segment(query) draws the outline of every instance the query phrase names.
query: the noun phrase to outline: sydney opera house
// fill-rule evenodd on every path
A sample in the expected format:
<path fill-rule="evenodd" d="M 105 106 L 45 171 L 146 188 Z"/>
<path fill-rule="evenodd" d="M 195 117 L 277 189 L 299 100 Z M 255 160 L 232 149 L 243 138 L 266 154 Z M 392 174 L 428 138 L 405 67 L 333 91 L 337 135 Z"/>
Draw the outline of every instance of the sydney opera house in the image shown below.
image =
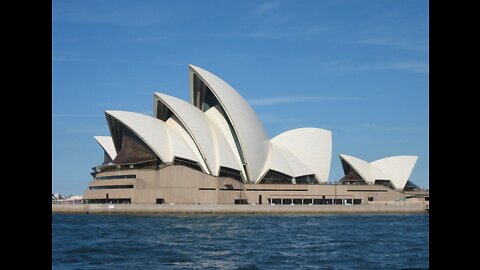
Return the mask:
<path fill-rule="evenodd" d="M 418 157 L 413 156 L 401 156 L 382 159 L 370 163 L 351 156 L 339 155 L 345 175 L 338 184 L 328 184 L 332 152 L 332 133 L 328 130 L 310 127 L 290 130 L 269 139 L 262 123 L 254 111 L 242 96 L 221 78 L 201 68 L 189 65 L 190 102 L 160 93 L 154 93 L 153 116 L 133 112 L 108 110 L 105 114 L 111 136 L 94 136 L 104 151 L 104 162 L 93 168 L 93 178 L 83 198 L 89 203 L 132 203 L 155 204 L 173 203 L 178 204 L 359 204 L 375 201 L 390 201 L 408 197 L 408 191 L 415 190 L 416 186 L 408 180 Z"/>

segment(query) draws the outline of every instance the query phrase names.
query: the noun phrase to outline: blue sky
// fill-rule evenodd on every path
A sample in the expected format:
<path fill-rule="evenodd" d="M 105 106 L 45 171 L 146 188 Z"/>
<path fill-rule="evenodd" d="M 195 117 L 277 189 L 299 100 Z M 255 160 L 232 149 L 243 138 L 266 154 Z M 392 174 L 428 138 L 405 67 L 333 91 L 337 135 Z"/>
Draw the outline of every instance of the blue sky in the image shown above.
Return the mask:
<path fill-rule="evenodd" d="M 333 135 L 333 152 L 329 181 L 338 180 L 344 175 L 338 155 L 344 153 L 370 161 L 393 155 L 418 155 L 419 158 L 410 178 L 417 185 L 428 188 L 429 150 L 428 146 L 429 78 L 429 46 L 428 1 L 411 0 L 399 1 L 321 1 L 317 0 L 275 1 L 179 1 L 52 1 L 52 191 L 64 194 L 80 194 L 89 186 L 91 168 L 103 162 L 103 151 L 91 136 L 110 135 L 103 111 L 111 109 L 133 111 L 152 115 L 153 108 L 153 92 L 161 92 L 189 101 L 188 63 L 199 66 L 221 77 L 247 99 L 262 120 L 270 138 L 292 128 L 317 127 L 331 130 Z"/>

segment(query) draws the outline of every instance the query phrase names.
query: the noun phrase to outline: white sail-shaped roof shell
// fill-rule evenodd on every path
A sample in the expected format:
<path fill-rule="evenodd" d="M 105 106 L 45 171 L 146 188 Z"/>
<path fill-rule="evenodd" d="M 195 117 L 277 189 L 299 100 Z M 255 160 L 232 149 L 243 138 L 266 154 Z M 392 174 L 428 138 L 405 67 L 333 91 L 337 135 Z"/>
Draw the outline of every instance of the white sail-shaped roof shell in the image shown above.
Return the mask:
<path fill-rule="evenodd" d="M 182 138 L 183 140 L 191 151 L 192 151 L 196 158 L 195 160 L 198 161 L 199 164 L 202 170 L 206 173 L 210 173 L 205 162 L 194 141 L 188 132 L 185 130 L 176 116 L 173 116 L 166 121 L 166 125 L 170 128 L 170 130 L 178 135 L 178 137 Z"/>
<path fill-rule="evenodd" d="M 235 161 L 232 150 L 222 134 L 217 131 L 205 113 L 201 110 L 189 103 L 174 97 L 159 93 L 155 93 L 155 113 L 158 105 L 157 101 L 167 106 L 182 124 L 182 126 L 192 139 L 199 152 L 201 155 L 200 159 L 204 161 L 205 164 L 211 175 L 219 176 L 220 166 L 223 166 L 241 171 L 242 166 Z"/>
<path fill-rule="evenodd" d="M 274 170 L 282 173 L 292 177 L 292 182 L 294 181 L 293 178 L 295 177 L 316 174 L 310 169 L 292 153 L 281 145 L 274 142 L 269 143 L 270 148 L 268 157 L 264 166 L 262 176 L 263 176 L 270 170 Z"/>
<path fill-rule="evenodd" d="M 371 181 L 374 181 L 378 179 L 385 180 L 389 180 L 390 177 L 388 176 L 381 170 L 377 167 L 376 166 L 372 166 L 372 163 L 370 163 L 370 173 Z"/>
<path fill-rule="evenodd" d="M 259 181 L 261 176 L 263 167 L 268 156 L 269 148 L 268 140 L 266 132 L 260 120 L 254 111 L 241 95 L 240 95 L 227 83 L 217 76 L 205 70 L 189 64 L 190 72 L 191 87 L 190 92 L 192 104 L 195 104 L 194 99 L 193 75 L 196 74 L 209 88 L 219 102 L 226 114 L 238 138 L 245 163 L 246 162 L 248 180 L 255 182 Z"/>
<path fill-rule="evenodd" d="M 123 128 L 120 123 L 129 129 L 149 147 L 165 163 L 172 163 L 176 157 L 196 161 L 203 172 L 216 176 L 221 175 L 221 167 L 238 170 L 244 182 L 259 183 L 270 169 L 292 177 L 292 183 L 296 183 L 294 178 L 312 174 L 320 182 L 327 182 L 330 170 L 332 149 L 332 135 L 330 131 L 318 128 L 301 128 L 287 131 L 269 140 L 263 125 L 255 112 L 241 95 L 227 83 L 217 76 L 196 66 L 189 65 L 190 88 L 191 104 L 174 97 L 155 92 L 154 101 L 155 117 L 127 111 L 105 111 L 112 136 L 93 136 L 107 154 L 113 161 L 121 147 L 120 135 Z M 389 180 L 396 189 L 403 189 L 407 182 L 417 161 L 418 156 L 397 156 L 380 159 L 370 163 L 355 157 L 341 154 L 340 157 L 346 171 L 349 166 L 354 170 L 368 183 L 375 183 L 375 180 Z M 226 176 L 230 170 L 224 170 Z"/>
<path fill-rule="evenodd" d="M 360 177 L 368 183 L 374 184 L 374 179 L 371 175 L 370 163 L 364 160 L 351 156 L 343 154 L 340 154 L 340 158 L 342 159 L 356 171 Z"/>
<path fill-rule="evenodd" d="M 389 177 L 389 179 L 393 184 L 395 188 L 400 189 L 404 188 L 412 172 L 418 158 L 417 156 L 394 156 L 377 160 L 371 163 L 371 166 L 375 167 Z"/>
<path fill-rule="evenodd" d="M 272 144 L 273 143 L 269 143 L 269 153 L 263 169 L 262 172 L 262 176 L 263 176 L 270 170 L 272 170 L 280 172 L 289 176 L 293 178 L 294 176 L 292 171 L 287 161 L 279 150 L 277 146 Z"/>
<path fill-rule="evenodd" d="M 418 158 L 417 156 L 396 156 L 380 159 L 369 163 L 358 158 L 342 154 L 340 154 L 340 158 L 348 164 L 368 183 L 373 184 L 377 180 L 389 180 L 395 188 L 400 190 L 404 188 L 409 178 Z"/>
<path fill-rule="evenodd" d="M 306 165 L 297 157 L 287 149 L 285 148 L 281 145 L 271 141 L 271 145 L 281 154 L 288 164 L 289 167 L 292 173 L 292 177 L 297 177 L 307 175 L 311 175 L 316 173 L 312 170 Z"/>
<path fill-rule="evenodd" d="M 111 136 L 94 136 L 94 138 L 99 144 L 105 152 L 109 156 L 111 160 L 114 160 L 117 154 L 113 141 Z"/>
<path fill-rule="evenodd" d="M 173 162 L 174 157 L 178 157 L 187 159 L 198 162 L 200 163 L 196 156 L 185 140 L 181 137 L 164 122 L 151 116 L 133 112 L 121 111 L 105 111 L 105 113 L 123 124 L 130 129 L 157 154 L 158 157 L 165 163 Z"/>
<path fill-rule="evenodd" d="M 171 110 L 183 125 L 183 126 L 191 137 L 201 155 L 201 159 L 205 162 L 209 172 L 212 174 L 217 175 L 219 164 L 219 160 L 216 153 L 215 141 L 208 120 L 205 115 L 204 112 L 187 102 L 174 97 L 159 93 L 155 93 L 156 100 L 161 102 Z M 155 101 L 155 112 L 158 103 Z"/>
<path fill-rule="evenodd" d="M 271 140 L 272 142 L 280 145 L 294 155 L 314 173 L 318 181 L 327 183 L 329 175 L 331 161 L 332 145 L 332 136 L 330 131 L 318 128 L 300 128 L 298 129 L 290 130 L 278 135 Z"/>
<path fill-rule="evenodd" d="M 244 170 L 242 164 L 239 154 L 236 150 L 235 142 L 233 141 L 233 137 L 226 121 L 222 115 L 216 107 L 213 107 L 208 110 L 205 113 L 206 116 L 214 133 L 216 139 L 218 150 L 217 154 L 220 161 L 220 165 L 222 166 L 240 171 L 242 176 L 243 181 L 246 181 L 246 175 Z"/>

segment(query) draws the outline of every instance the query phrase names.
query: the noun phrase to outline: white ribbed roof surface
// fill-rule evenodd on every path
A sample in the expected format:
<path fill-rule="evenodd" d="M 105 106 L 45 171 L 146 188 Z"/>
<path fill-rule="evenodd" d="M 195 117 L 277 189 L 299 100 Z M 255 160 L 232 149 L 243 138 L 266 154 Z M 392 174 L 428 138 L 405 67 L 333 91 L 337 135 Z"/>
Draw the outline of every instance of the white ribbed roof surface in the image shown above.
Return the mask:
<path fill-rule="evenodd" d="M 206 173 L 210 173 L 200 152 L 194 141 L 187 131 L 183 128 L 179 120 L 174 115 L 166 121 L 166 125 L 170 128 L 171 131 L 177 135 L 172 137 L 172 141 L 180 138 L 175 145 L 179 148 L 185 151 L 188 149 L 195 155 L 195 159 L 188 158 L 197 161 L 202 169 Z M 174 156 L 181 157 L 180 154 L 174 151 Z M 186 146 L 185 145 L 189 147 L 186 149 L 180 147 Z M 179 152 L 178 149 L 175 151 Z"/>
<path fill-rule="evenodd" d="M 342 159 L 354 169 L 367 183 L 374 183 L 374 181 L 371 176 L 370 169 L 370 165 L 367 161 L 351 156 L 343 154 L 340 154 L 340 158 Z"/>
<path fill-rule="evenodd" d="M 300 128 L 287 131 L 274 137 L 271 141 L 282 146 L 295 156 L 311 170 L 315 173 L 316 178 L 321 182 L 328 182 L 331 161 L 332 145 L 332 136 L 330 131 L 318 128 Z"/>
<path fill-rule="evenodd" d="M 117 154 L 113 141 L 111 136 L 94 136 L 94 138 L 100 145 L 110 158 L 110 159 L 114 160 Z"/>
<path fill-rule="evenodd" d="M 227 123 L 219 111 L 217 107 L 213 107 L 205 112 L 205 114 L 215 135 L 216 143 L 218 150 L 217 154 L 220 161 L 220 166 L 231 168 L 242 172 L 242 176 L 245 181 L 246 177 L 239 154 L 236 150 L 236 146 L 229 128 Z"/>
<path fill-rule="evenodd" d="M 319 182 L 327 182 L 329 177 L 332 147 L 332 136 L 330 131 L 317 128 L 303 128 L 287 131 L 269 140 L 263 125 L 257 115 L 244 98 L 227 83 L 217 76 L 199 67 L 189 65 L 190 87 L 192 104 L 172 96 L 160 93 L 154 93 L 154 113 L 157 118 L 138 113 L 122 111 L 106 111 L 109 123 L 112 124 L 111 120 L 120 122 L 130 129 L 155 152 L 163 162 L 168 163 L 178 157 L 196 161 L 204 172 L 218 176 L 222 166 L 240 171 L 243 180 L 258 183 L 269 170 L 274 170 L 295 178 L 306 175 L 314 175 Z M 116 156 L 115 145 L 119 145 L 119 138 L 102 136 L 94 137 L 113 160 Z M 197 95 L 197 104 L 193 102 L 194 90 Z M 195 106 L 203 107 L 205 112 Z M 162 107 L 157 111 L 158 106 Z"/>
<path fill-rule="evenodd" d="M 268 138 L 265 130 L 260 120 L 254 111 L 242 96 L 237 93 L 230 85 L 217 76 L 201 68 L 189 64 L 191 74 L 195 73 L 207 85 L 218 100 L 230 121 L 238 137 L 243 152 L 243 156 L 247 165 L 247 173 L 250 180 L 256 182 L 260 180 L 262 170 L 268 155 L 269 149 Z M 190 91 L 193 105 L 193 85 L 192 82 Z"/>
<path fill-rule="evenodd" d="M 175 156 L 199 162 L 196 156 L 184 140 L 164 122 L 151 116 L 138 113 L 123 111 L 105 111 L 105 113 L 111 116 L 129 128 L 153 150 L 163 162 L 172 162 Z"/>
<path fill-rule="evenodd" d="M 281 154 L 288 164 L 293 176 L 296 177 L 315 174 L 315 172 L 309 168 L 308 169 L 307 165 L 303 162 L 296 156 L 287 149 L 285 148 L 281 145 L 271 141 L 271 145 Z"/>
<path fill-rule="evenodd" d="M 263 171 L 262 175 L 264 175 L 270 170 L 274 170 L 280 172 L 289 176 L 294 177 L 294 175 L 287 161 L 276 145 L 269 143 L 269 154 L 267 160 L 263 169 Z"/>
<path fill-rule="evenodd" d="M 418 158 L 417 156 L 394 156 L 377 160 L 371 163 L 371 165 L 377 168 L 386 175 L 390 177 L 390 179 L 394 186 L 398 189 L 403 189 L 405 186 L 412 172 Z"/>
<path fill-rule="evenodd" d="M 390 180 L 394 187 L 400 190 L 404 188 L 412 172 L 418 158 L 417 156 L 397 156 L 389 157 L 377 160 L 370 163 L 355 157 L 342 154 L 340 154 L 340 158 L 350 165 L 366 182 L 373 184 L 377 180 Z"/>
<path fill-rule="evenodd" d="M 166 105 L 175 115 L 181 122 L 188 133 L 194 141 L 201 155 L 201 159 L 204 160 L 208 169 L 211 174 L 217 175 L 220 163 L 217 153 L 216 141 L 205 113 L 191 104 L 187 102 L 171 96 L 159 93 L 155 93 L 156 99 Z"/>

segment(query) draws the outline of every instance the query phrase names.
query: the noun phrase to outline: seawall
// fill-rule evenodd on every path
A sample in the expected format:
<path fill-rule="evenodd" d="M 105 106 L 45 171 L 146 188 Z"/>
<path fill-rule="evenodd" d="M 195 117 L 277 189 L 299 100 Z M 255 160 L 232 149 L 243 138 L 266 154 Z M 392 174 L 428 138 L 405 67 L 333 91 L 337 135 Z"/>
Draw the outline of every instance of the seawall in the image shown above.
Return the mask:
<path fill-rule="evenodd" d="M 219 204 L 215 205 L 203 204 L 177 204 L 175 205 L 165 204 L 70 204 L 52 204 L 52 214 L 107 214 L 150 215 L 175 214 L 396 214 L 427 213 L 428 205 L 422 204 L 373 204 L 351 205 L 241 205 Z"/>

